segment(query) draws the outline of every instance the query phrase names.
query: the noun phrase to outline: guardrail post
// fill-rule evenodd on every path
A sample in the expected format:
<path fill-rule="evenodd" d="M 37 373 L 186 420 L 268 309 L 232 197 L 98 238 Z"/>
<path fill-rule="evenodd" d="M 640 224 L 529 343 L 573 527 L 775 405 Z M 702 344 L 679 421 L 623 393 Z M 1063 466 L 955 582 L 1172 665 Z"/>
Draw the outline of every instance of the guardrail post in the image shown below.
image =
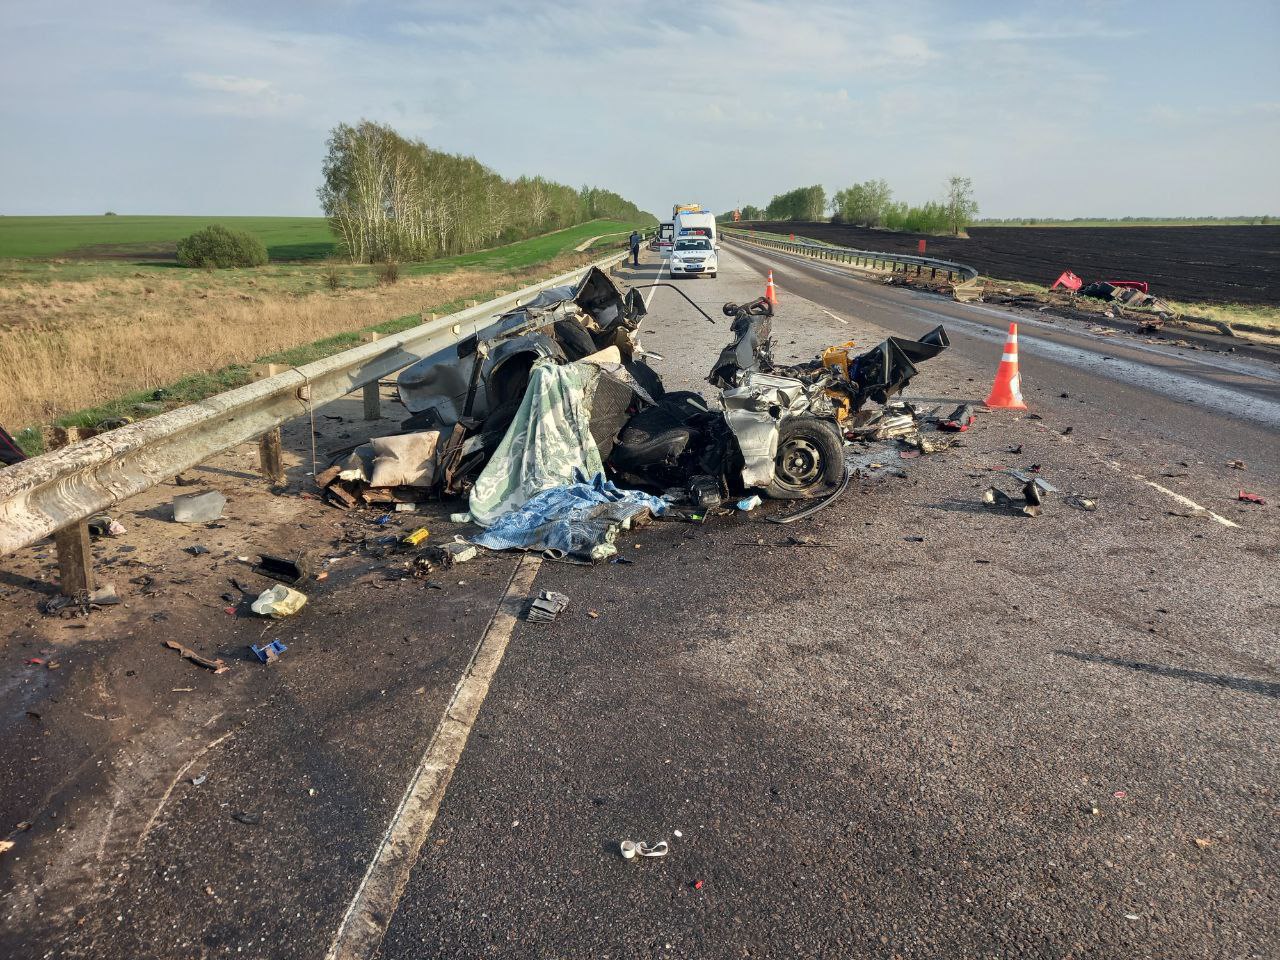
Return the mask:
<path fill-rule="evenodd" d="M 251 365 L 251 379 L 255 381 L 267 378 L 279 374 L 291 368 L 286 364 L 268 363 L 255 363 Z"/>
<path fill-rule="evenodd" d="M 380 382 L 376 380 L 363 386 L 363 396 L 364 420 L 369 421 L 381 419 L 381 407 Z M 376 332 L 365 333 L 363 338 L 364 342 L 375 342 L 382 336 Z"/>
<path fill-rule="evenodd" d="M 54 533 L 60 579 L 60 590 L 64 595 L 73 596 L 82 591 L 93 591 L 96 587 L 88 524 L 83 520 Z"/>
<path fill-rule="evenodd" d="M 285 479 L 285 472 L 283 467 L 281 429 L 277 427 L 260 437 L 259 444 L 260 468 L 265 478 L 273 485 L 279 486 L 283 484 Z"/>
<path fill-rule="evenodd" d="M 364 420 L 369 421 L 381 419 L 380 392 L 380 384 L 377 380 L 363 386 Z"/>

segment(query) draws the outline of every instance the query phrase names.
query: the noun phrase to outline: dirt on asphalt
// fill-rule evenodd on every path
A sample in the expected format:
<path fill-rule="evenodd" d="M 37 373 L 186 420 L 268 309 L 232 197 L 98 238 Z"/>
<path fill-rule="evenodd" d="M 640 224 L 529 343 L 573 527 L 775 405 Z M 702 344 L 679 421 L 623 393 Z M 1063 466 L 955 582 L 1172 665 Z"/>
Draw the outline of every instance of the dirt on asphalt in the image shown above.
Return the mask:
<path fill-rule="evenodd" d="M 968 239 L 893 232 L 824 222 L 757 222 L 738 225 L 784 235 L 795 235 L 851 247 L 895 253 L 916 253 L 919 239 L 926 239 L 928 255 L 970 264 L 987 276 L 1050 285 L 1063 270 L 1070 270 L 1085 280 L 1147 280 L 1153 294 L 1170 299 L 1211 303 L 1280 304 L 1280 228 L 1263 226 L 1115 227 L 971 227 Z"/>

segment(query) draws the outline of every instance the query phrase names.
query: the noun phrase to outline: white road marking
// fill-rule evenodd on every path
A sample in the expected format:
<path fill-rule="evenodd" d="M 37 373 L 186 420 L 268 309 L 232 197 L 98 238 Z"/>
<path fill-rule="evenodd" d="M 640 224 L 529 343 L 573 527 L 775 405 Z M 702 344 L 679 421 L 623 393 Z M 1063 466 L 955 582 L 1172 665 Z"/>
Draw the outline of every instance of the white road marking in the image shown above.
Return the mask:
<path fill-rule="evenodd" d="M 101 863 L 105 855 L 108 841 L 111 833 L 111 829 L 119 807 L 123 799 L 123 789 L 117 785 L 113 804 L 109 813 L 100 838 L 97 849 L 97 861 Z"/>
<path fill-rule="evenodd" d="M 838 316 L 830 311 L 820 307 L 820 309 L 830 317 L 845 325 L 848 325 L 848 321 Z"/>
<path fill-rule="evenodd" d="M 377 952 L 409 878 L 411 870 L 433 824 L 448 785 L 515 626 L 522 600 L 528 595 L 542 558 L 526 554 L 519 562 L 504 593 L 463 674 L 389 824 L 376 853 L 351 902 L 327 954 L 327 960 L 367 960 Z"/>
<path fill-rule="evenodd" d="M 1209 517 L 1225 527 L 1238 529 L 1239 525 L 1228 519 L 1219 515 L 1196 503 L 1188 498 L 1157 483 L 1140 474 L 1132 473 L 1118 462 L 1099 457 L 1100 461 L 1119 474 L 1128 478 L 1139 481 L 1168 496 L 1197 515 Z M 1046 434 L 1050 432 L 1042 423 L 1034 423 L 1035 428 Z M 1075 442 L 1071 437 L 1059 437 L 1062 441 Z"/>
<path fill-rule="evenodd" d="M 667 268 L 669 262 L 669 258 L 663 258 L 658 273 L 655 278 L 655 283 L 661 281 L 662 271 Z M 648 295 L 645 301 L 646 311 L 651 304 L 654 295 L 658 287 L 651 287 Z"/>
<path fill-rule="evenodd" d="M 1197 514 L 1209 517 L 1225 527 L 1238 528 L 1238 524 L 1213 512 L 1184 496 L 1138 474 L 1128 474 L 1117 464 L 1112 463 L 1112 467 L 1170 497 L 1183 506 Z"/>

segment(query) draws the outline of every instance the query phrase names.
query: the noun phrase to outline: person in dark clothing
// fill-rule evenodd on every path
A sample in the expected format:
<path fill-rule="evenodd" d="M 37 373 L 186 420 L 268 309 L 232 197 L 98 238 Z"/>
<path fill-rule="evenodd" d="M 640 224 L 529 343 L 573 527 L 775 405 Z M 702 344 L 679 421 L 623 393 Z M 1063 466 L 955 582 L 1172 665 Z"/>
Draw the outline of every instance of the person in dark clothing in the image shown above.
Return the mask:
<path fill-rule="evenodd" d="M 642 238 L 638 231 L 633 230 L 629 238 L 630 251 L 633 261 L 633 265 L 638 267 L 639 263 L 639 254 Z"/>

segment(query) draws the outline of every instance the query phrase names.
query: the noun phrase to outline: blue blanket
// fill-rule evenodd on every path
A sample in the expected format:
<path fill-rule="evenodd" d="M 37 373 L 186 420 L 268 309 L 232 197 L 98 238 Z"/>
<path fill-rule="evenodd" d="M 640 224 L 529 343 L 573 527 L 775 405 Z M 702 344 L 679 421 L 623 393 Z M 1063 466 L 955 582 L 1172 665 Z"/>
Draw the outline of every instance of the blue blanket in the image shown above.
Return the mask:
<path fill-rule="evenodd" d="M 582 471 L 575 471 L 574 483 L 550 488 L 537 493 L 518 508 L 498 516 L 485 532 L 473 538 L 472 542 L 493 550 L 517 549 L 542 551 L 553 557 L 592 563 L 616 553 L 613 541 L 620 529 L 636 516 L 647 511 L 660 516 L 668 507 L 664 500 L 638 491 L 620 490 L 600 472 L 588 481 Z"/>

